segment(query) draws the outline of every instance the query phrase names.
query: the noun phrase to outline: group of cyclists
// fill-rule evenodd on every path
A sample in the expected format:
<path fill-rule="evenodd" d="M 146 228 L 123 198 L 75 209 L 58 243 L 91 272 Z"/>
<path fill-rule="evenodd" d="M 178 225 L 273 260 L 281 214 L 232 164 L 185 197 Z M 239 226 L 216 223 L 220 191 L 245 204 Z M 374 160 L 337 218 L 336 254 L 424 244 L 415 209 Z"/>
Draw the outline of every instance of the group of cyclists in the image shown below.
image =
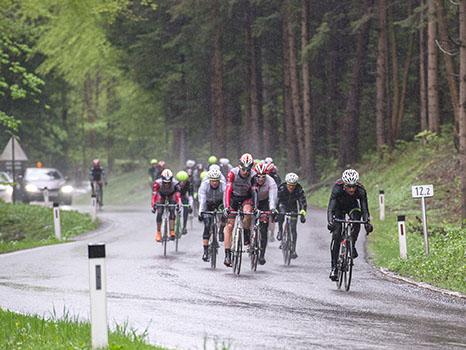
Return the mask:
<path fill-rule="evenodd" d="M 209 262 L 209 242 L 212 222 L 212 216 L 206 213 L 223 212 L 219 227 L 219 241 L 224 243 L 224 265 L 228 267 L 232 266 L 232 236 L 236 215 L 240 213 L 254 214 L 264 212 L 270 213 L 264 221 L 261 217 L 259 228 L 261 247 L 258 263 L 262 265 L 266 263 L 265 256 L 268 238 L 269 225 L 278 223 L 277 241 L 282 239 L 285 213 L 293 212 L 297 214 L 291 222 L 292 245 L 291 250 L 291 258 L 296 260 L 297 224 L 298 216 L 303 224 L 306 220 L 307 206 L 305 192 L 300 184 L 298 175 L 290 171 L 282 182 L 272 158 L 268 157 L 263 160 L 255 160 L 251 154 L 245 153 L 240 157 L 237 166 L 232 166 L 227 158 L 217 159 L 216 155 L 208 158 L 208 169 L 193 160 L 187 160 L 185 168 L 175 174 L 165 166 L 165 162 L 152 159 L 148 173 L 152 184 L 152 194 L 151 209 L 153 213 L 157 213 L 155 239 L 158 243 L 162 241 L 161 226 L 164 207 L 159 204 L 168 203 L 174 205 L 169 207 L 169 217 L 170 239 L 175 239 L 175 225 L 176 211 L 182 212 L 183 205 L 190 210 L 183 210 L 182 233 L 187 234 L 186 226 L 188 217 L 197 203 L 198 220 L 204 224 L 202 239 L 203 249 L 202 260 Z M 368 234 L 374 229 L 369 221 L 370 217 L 368 207 L 366 190 L 359 180 L 359 173 L 353 169 L 346 169 L 333 186 L 327 211 L 328 229 L 332 233 L 331 250 L 331 266 L 330 279 L 337 280 L 337 261 L 342 233 L 342 225 L 334 219 L 344 219 L 347 214 L 354 220 L 366 221 L 365 228 Z M 244 244 L 247 251 L 250 243 L 252 219 L 252 215 L 243 215 Z M 353 225 L 351 235 L 355 244 L 359 234 L 360 225 Z M 355 259 L 358 255 L 354 243 L 352 255 Z"/>

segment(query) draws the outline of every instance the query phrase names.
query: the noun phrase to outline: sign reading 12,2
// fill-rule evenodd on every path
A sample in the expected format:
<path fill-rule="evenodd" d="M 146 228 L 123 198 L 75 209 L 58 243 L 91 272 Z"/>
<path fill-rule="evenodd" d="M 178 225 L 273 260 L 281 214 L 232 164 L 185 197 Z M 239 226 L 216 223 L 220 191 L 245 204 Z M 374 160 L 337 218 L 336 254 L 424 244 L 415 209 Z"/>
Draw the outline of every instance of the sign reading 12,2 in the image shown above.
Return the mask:
<path fill-rule="evenodd" d="M 412 196 L 413 198 L 432 197 L 434 194 L 433 185 L 414 185 L 416 186 L 412 186 Z"/>

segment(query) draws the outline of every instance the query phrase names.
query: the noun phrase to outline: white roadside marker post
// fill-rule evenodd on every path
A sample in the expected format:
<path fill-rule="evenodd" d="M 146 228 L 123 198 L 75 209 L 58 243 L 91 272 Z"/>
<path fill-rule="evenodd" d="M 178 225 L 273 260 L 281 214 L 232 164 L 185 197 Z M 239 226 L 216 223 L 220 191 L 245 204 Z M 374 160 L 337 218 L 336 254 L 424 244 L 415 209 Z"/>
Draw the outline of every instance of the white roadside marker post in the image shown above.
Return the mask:
<path fill-rule="evenodd" d="M 379 200 L 380 216 L 380 220 L 383 221 L 384 221 L 385 217 L 385 203 L 384 194 L 384 190 L 380 190 L 379 193 Z"/>
<path fill-rule="evenodd" d="M 48 206 L 49 204 L 49 191 L 47 187 L 45 187 L 43 191 L 44 203 L 45 206 Z"/>
<path fill-rule="evenodd" d="M 428 234 L 427 225 L 426 208 L 425 197 L 433 197 L 434 193 L 433 185 L 413 185 L 412 188 L 412 198 L 421 198 L 422 220 L 423 224 L 424 246 L 425 255 L 429 255 L 429 249 Z"/>
<path fill-rule="evenodd" d="M 100 243 L 98 244 L 88 244 L 88 251 L 89 262 L 90 292 L 91 316 L 91 327 L 92 349 L 107 348 L 108 344 L 107 306 L 106 293 L 106 280 L 105 251 L 105 244 Z"/>
<path fill-rule="evenodd" d="M 53 211 L 54 223 L 55 237 L 58 239 L 56 240 L 61 240 L 61 227 L 60 212 L 59 203 L 55 202 L 53 204 Z"/>
<path fill-rule="evenodd" d="M 399 246 L 400 250 L 400 258 L 405 259 L 407 259 L 407 245 L 406 232 L 405 217 L 404 215 L 400 215 L 397 217 L 398 225 Z"/>
<path fill-rule="evenodd" d="M 96 221 L 97 217 L 97 199 L 95 194 L 94 193 L 91 197 L 91 215 L 92 221 Z"/>

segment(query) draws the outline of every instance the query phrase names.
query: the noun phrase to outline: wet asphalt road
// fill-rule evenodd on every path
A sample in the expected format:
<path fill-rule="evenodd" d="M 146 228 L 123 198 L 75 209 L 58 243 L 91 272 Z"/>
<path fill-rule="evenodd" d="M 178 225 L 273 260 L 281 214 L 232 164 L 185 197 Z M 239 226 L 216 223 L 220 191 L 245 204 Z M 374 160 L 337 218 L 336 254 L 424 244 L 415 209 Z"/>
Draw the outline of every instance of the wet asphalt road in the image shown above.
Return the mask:
<path fill-rule="evenodd" d="M 249 258 L 244 257 L 242 274 L 238 277 L 222 265 L 214 272 L 201 259 L 201 225 L 195 221 L 194 228 L 181 240 L 179 253 L 175 253 L 173 242 L 169 248 L 169 257 L 163 258 L 161 245 L 153 243 L 155 216 L 144 208 L 107 207 L 100 215 L 106 222 L 101 230 L 82 237 L 76 242 L 8 254 L 0 256 L 0 307 L 26 313 L 49 315 L 54 311 L 60 316 L 64 310 L 85 319 L 89 317 L 87 242 L 107 242 L 108 304 L 109 319 L 112 324 L 128 322 L 130 326 L 142 331 L 147 329 L 150 342 L 173 348 L 190 349 L 212 349 L 226 343 L 232 349 L 268 349 L 329 348 L 346 347 L 352 349 L 425 349 L 466 348 L 466 300 L 429 291 L 415 286 L 386 279 L 364 260 L 363 237 L 358 242 L 360 256 L 356 261 L 352 287 L 349 293 L 337 290 L 334 283 L 329 280 L 329 236 L 325 228 L 325 212 L 312 210 L 307 224 L 298 226 L 298 258 L 288 267 L 283 266 L 281 252 L 276 241 L 269 245 L 266 266 L 259 266 L 256 274 L 249 271 Z M 223 250 L 219 256 L 223 261 Z"/>

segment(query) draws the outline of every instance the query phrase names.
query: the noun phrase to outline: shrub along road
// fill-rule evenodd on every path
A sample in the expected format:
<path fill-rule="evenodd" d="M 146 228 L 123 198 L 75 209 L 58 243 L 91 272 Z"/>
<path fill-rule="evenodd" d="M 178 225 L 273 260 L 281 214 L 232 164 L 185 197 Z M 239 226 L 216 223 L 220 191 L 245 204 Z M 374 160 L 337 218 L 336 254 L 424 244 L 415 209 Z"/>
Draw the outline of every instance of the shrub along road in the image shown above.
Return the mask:
<path fill-rule="evenodd" d="M 248 258 L 243 259 L 246 265 L 240 277 L 234 276 L 230 270 L 222 266 L 212 272 L 207 264 L 201 261 L 201 227 L 196 221 L 195 229 L 182 239 L 180 252 L 176 254 L 171 243 L 168 257 L 163 259 L 161 247 L 153 242 L 154 216 L 146 208 L 124 207 L 108 207 L 101 216 L 107 224 L 99 231 L 70 244 L 39 248 L 0 256 L 2 271 L 0 275 L 0 307 L 43 315 L 53 310 L 65 310 L 86 319 L 89 311 L 87 242 L 103 241 L 107 243 L 107 270 L 108 274 L 109 320 L 122 324 L 126 322 L 142 331 L 147 328 L 150 341 L 167 347 L 200 348 L 205 344 L 224 343 L 234 348 L 308 348 L 312 347 L 417 348 L 463 348 L 466 343 L 466 327 L 464 320 L 466 300 L 433 292 L 411 285 L 388 280 L 364 261 L 363 238 L 357 243 L 361 255 L 356 261 L 351 292 L 338 291 L 329 278 L 329 236 L 325 229 L 325 216 L 322 210 L 311 210 L 309 223 L 299 225 L 298 250 L 299 257 L 289 268 L 282 265 L 281 253 L 276 242 L 270 245 L 265 266 L 259 266 L 258 272 L 252 273 L 247 269 Z"/>

